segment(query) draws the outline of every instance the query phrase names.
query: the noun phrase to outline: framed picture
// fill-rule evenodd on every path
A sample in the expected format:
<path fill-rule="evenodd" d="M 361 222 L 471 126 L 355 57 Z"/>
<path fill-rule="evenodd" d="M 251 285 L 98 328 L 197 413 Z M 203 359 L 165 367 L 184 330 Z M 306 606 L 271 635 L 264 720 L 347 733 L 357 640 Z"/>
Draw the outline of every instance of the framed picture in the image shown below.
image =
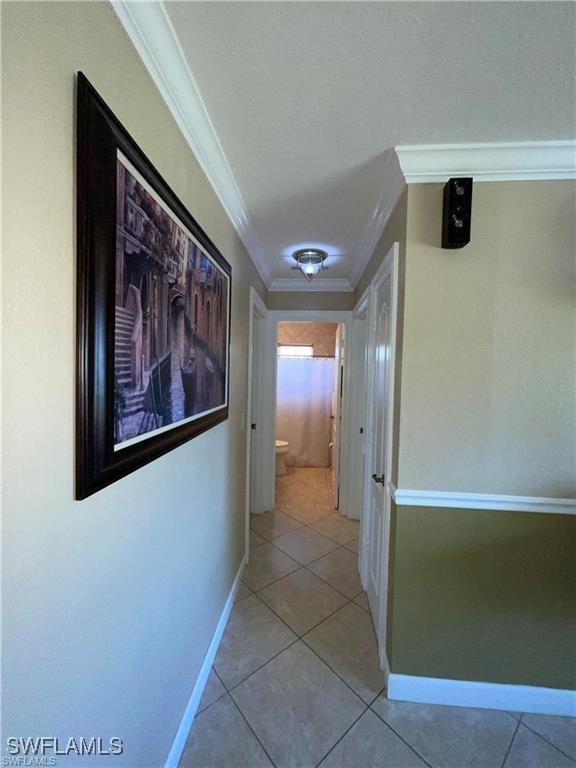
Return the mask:
<path fill-rule="evenodd" d="M 86 79 L 79 72 L 77 100 L 77 229 L 78 233 L 77 422 L 76 497 L 82 499 L 228 418 L 231 267 Z"/>

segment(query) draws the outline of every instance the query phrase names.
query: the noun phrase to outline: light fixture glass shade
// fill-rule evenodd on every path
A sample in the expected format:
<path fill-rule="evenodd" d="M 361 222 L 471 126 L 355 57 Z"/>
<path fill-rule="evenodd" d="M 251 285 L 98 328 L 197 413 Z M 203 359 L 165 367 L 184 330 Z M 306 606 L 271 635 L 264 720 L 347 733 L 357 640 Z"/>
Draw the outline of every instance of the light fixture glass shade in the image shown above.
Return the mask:
<path fill-rule="evenodd" d="M 303 264 L 299 266 L 303 272 L 305 277 L 309 282 L 317 275 L 320 268 L 318 264 L 309 263 L 307 264 Z"/>
<path fill-rule="evenodd" d="M 325 252 L 318 249 L 304 249 L 297 251 L 292 255 L 297 264 L 297 268 L 301 271 L 307 281 L 311 282 L 321 269 L 324 269 L 324 261 L 328 255 Z"/>

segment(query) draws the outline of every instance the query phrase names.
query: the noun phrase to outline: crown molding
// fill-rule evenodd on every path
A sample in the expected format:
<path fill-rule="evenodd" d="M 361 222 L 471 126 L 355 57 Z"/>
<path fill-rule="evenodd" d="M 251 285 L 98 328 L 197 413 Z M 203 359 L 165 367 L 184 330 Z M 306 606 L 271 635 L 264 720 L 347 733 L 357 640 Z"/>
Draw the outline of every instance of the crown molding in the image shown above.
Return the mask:
<path fill-rule="evenodd" d="M 576 179 L 576 141 L 431 145 L 402 145 L 391 151 L 382 178 L 381 192 L 375 209 L 361 237 L 350 279 L 323 279 L 304 286 L 300 281 L 288 278 L 272 279 L 264 250 L 250 217 L 244 200 L 219 140 L 194 77 L 189 67 L 162 0 L 154 2 L 135 2 L 131 0 L 111 0 L 111 4 L 239 236 L 267 288 L 272 291 L 353 291 L 373 253 L 395 207 L 407 184 L 445 181 L 452 176 L 469 175 L 477 181 Z"/>
<path fill-rule="evenodd" d="M 516 181 L 576 179 L 576 140 L 555 141 L 432 145 L 403 145 L 395 148 L 402 172 L 408 184 L 443 182 L 454 176 L 472 176 L 475 181 Z"/>
<path fill-rule="evenodd" d="M 298 278 L 277 278 L 272 281 L 269 287 L 269 291 L 274 292 L 352 292 L 354 289 L 350 281 L 345 278 L 317 278 L 308 283 L 304 280 L 303 276 Z"/>
<path fill-rule="evenodd" d="M 406 184 L 396 153 L 390 149 L 388 161 L 382 175 L 381 188 L 377 204 L 361 238 L 350 279 L 351 284 L 355 289 L 369 261 L 373 254 L 394 209 L 405 188 Z"/>
<path fill-rule="evenodd" d="M 270 282 L 270 274 L 263 249 L 249 216 L 247 208 L 207 111 L 197 84 L 188 65 L 163 2 L 132 2 L 128 0 L 111 0 L 112 6 L 174 118 L 202 169 L 248 252 L 266 287 Z"/>

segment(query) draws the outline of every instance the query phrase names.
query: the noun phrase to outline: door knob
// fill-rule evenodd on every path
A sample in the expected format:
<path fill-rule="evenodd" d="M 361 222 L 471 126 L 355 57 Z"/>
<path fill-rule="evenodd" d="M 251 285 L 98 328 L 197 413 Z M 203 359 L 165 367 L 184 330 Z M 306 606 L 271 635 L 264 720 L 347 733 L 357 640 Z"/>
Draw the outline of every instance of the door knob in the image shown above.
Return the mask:
<path fill-rule="evenodd" d="M 372 474 L 372 479 L 377 483 L 384 485 L 385 481 L 385 476 L 383 473 L 382 475 Z"/>

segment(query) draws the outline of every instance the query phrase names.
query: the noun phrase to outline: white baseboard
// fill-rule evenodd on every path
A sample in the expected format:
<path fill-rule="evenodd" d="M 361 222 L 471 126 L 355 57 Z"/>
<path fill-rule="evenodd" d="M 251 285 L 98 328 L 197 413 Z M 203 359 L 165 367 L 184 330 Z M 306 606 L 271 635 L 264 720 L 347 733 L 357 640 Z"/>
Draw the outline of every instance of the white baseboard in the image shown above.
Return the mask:
<path fill-rule="evenodd" d="M 515 685 L 432 678 L 391 673 L 388 678 L 387 698 L 394 700 L 465 707 L 481 708 L 550 715 L 576 716 L 576 691 L 533 686 Z"/>
<path fill-rule="evenodd" d="M 165 768 L 177 768 L 191 727 L 195 716 L 211 669 L 234 603 L 244 568 L 247 561 L 246 554 L 241 562 L 231 589 L 197 678 L 165 764 Z"/>

